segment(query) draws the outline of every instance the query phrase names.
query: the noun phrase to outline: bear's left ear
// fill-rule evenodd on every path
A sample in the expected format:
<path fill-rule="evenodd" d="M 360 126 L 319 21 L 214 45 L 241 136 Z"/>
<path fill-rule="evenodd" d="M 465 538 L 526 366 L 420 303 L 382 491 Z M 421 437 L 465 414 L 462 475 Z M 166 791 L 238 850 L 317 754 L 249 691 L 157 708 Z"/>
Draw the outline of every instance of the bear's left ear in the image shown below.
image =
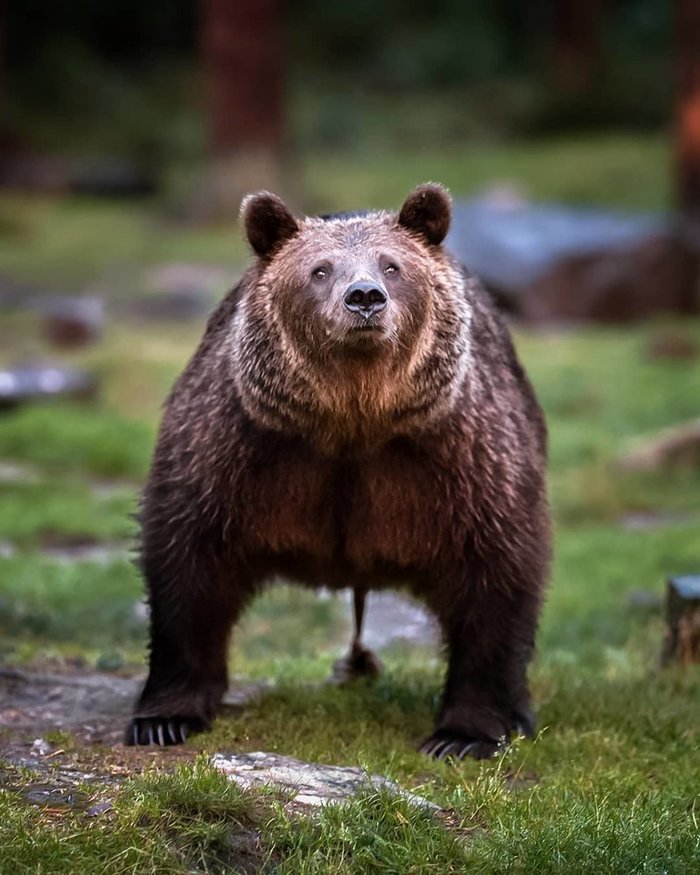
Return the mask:
<path fill-rule="evenodd" d="M 408 197 L 401 208 L 398 219 L 399 225 L 422 236 L 429 243 L 433 245 L 439 245 L 447 235 L 450 226 L 452 207 L 450 195 L 444 187 L 435 183 L 427 183 L 417 187 Z"/>
<path fill-rule="evenodd" d="M 256 254 L 263 259 L 269 258 L 279 246 L 299 231 L 299 226 L 283 201 L 277 196 L 269 192 L 263 191 L 244 197 L 241 206 L 241 217 L 248 241 Z"/>

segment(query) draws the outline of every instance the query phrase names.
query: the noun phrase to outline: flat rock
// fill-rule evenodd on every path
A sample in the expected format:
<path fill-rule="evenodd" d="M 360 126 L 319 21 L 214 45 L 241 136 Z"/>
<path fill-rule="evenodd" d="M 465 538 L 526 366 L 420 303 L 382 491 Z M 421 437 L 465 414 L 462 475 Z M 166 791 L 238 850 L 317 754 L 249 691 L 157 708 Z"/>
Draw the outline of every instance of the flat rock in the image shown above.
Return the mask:
<path fill-rule="evenodd" d="M 407 791 L 385 777 L 370 774 L 358 767 L 345 767 L 305 762 L 289 757 L 272 753 L 254 752 L 246 754 L 217 753 L 211 757 L 211 764 L 243 789 L 267 787 L 276 788 L 290 794 L 292 803 L 307 807 L 318 807 L 328 804 L 341 804 L 349 800 L 362 790 L 373 789 L 386 789 L 415 805 L 437 810 L 435 805 L 422 797 Z"/>

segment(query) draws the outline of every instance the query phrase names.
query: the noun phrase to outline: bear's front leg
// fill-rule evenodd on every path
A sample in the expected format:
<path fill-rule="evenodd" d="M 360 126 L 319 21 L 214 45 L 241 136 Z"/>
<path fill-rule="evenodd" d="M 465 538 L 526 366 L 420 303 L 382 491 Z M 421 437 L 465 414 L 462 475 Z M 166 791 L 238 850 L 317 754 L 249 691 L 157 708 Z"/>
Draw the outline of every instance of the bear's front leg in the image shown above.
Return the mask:
<path fill-rule="evenodd" d="M 461 759 L 468 756 L 478 759 L 491 757 L 508 744 L 512 731 L 532 736 L 535 727 L 526 679 L 527 666 L 533 648 L 541 597 L 543 574 L 518 572 L 517 578 L 496 563 L 490 567 L 481 564 L 470 569 L 469 580 L 452 591 L 453 598 L 445 597 L 450 588 L 441 592 L 440 602 L 433 605 L 443 629 L 448 649 L 448 668 L 441 710 L 435 731 L 420 747 L 421 752 L 441 759 L 450 756 Z"/>
<path fill-rule="evenodd" d="M 189 555 L 180 563 L 171 561 L 156 570 L 149 561 L 143 563 L 150 596 L 150 626 L 151 634 L 149 675 L 125 735 L 127 745 L 172 745 L 184 742 L 188 735 L 209 729 L 228 684 L 227 657 L 230 632 L 244 605 L 248 588 L 244 577 L 233 569 L 224 569 L 210 558 Z"/>

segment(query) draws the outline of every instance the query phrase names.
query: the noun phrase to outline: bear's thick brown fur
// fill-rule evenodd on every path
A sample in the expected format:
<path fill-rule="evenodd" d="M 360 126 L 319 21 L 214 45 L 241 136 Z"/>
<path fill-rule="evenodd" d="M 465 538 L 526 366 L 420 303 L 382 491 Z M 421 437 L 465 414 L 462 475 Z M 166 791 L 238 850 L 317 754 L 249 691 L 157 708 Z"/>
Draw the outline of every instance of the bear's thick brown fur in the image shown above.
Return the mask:
<path fill-rule="evenodd" d="M 143 501 L 141 562 L 151 605 L 150 673 L 127 733 L 128 743 L 175 743 L 210 725 L 226 687 L 229 632 L 246 604 L 268 579 L 280 575 L 310 586 L 353 587 L 360 617 L 366 589 L 402 586 L 425 601 L 440 621 L 447 646 L 448 670 L 437 728 L 420 749 L 435 756 L 490 756 L 516 731 L 531 733 L 534 727 L 526 678 L 547 571 L 550 543 L 545 483 L 546 432 L 542 414 L 502 320 L 481 285 L 441 247 L 450 223 L 451 202 L 444 188 L 429 183 L 414 190 L 398 213 L 295 219 L 279 198 L 264 192 L 245 199 L 241 214 L 256 260 L 209 320 L 202 342 L 168 399 Z M 376 670 L 370 654 L 361 647 L 358 635 L 348 660 L 359 672 Z"/>

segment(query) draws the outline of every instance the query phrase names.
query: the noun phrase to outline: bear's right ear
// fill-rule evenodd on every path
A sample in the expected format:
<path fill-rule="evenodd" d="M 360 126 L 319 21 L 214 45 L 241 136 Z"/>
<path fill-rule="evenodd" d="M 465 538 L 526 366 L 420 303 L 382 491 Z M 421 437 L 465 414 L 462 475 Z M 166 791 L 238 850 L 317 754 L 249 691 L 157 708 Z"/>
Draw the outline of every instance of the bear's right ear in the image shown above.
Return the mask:
<path fill-rule="evenodd" d="M 282 200 L 272 193 L 263 191 L 244 197 L 241 206 L 241 216 L 248 241 L 256 254 L 263 259 L 269 258 L 279 246 L 298 232 L 299 227 L 296 221 Z"/>

